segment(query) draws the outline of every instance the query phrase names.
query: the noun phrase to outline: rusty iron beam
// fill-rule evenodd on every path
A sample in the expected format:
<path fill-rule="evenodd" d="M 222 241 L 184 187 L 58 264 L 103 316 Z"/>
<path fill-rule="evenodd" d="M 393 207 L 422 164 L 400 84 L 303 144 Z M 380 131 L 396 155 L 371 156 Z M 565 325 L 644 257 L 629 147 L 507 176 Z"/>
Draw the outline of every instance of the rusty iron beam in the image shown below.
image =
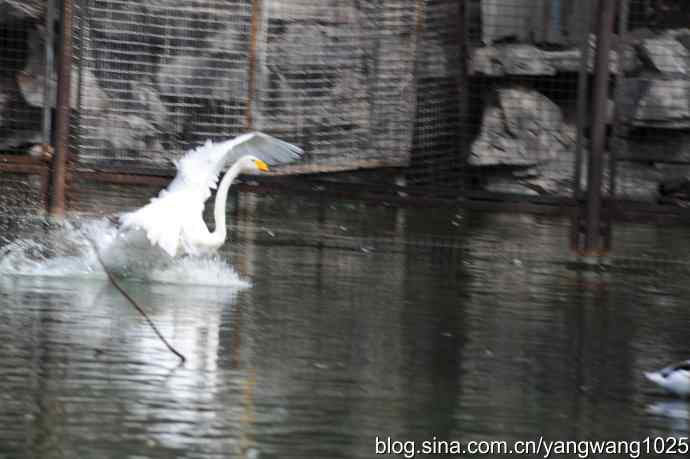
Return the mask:
<path fill-rule="evenodd" d="M 70 171 L 68 175 L 69 181 L 74 181 L 77 177 L 81 180 L 124 185 L 133 185 L 156 186 L 162 187 L 167 186 L 170 182 L 173 176 L 167 177 L 162 176 L 140 175 L 127 174 L 93 171 Z"/>
<path fill-rule="evenodd" d="M 44 165 L 42 166 L 40 165 L 22 164 L 6 163 L 0 163 L 0 171 L 3 172 L 20 173 L 30 175 L 40 175 L 49 169 Z"/>
<path fill-rule="evenodd" d="M 24 154 L 20 155 L 16 154 L 4 154 L 0 153 L 0 166 L 5 164 L 20 165 L 39 166 L 43 167 L 47 167 L 47 162 L 40 158 L 35 158 L 31 156 Z"/>
<path fill-rule="evenodd" d="M 71 112 L 70 102 L 71 78 L 73 51 L 72 33 L 73 15 L 73 0 L 64 0 L 62 5 L 61 24 L 61 33 L 58 74 L 58 88 L 56 108 L 55 155 L 53 159 L 50 213 L 56 216 L 63 216 L 65 209 L 65 196 L 67 163 L 69 151 L 69 136 Z"/>

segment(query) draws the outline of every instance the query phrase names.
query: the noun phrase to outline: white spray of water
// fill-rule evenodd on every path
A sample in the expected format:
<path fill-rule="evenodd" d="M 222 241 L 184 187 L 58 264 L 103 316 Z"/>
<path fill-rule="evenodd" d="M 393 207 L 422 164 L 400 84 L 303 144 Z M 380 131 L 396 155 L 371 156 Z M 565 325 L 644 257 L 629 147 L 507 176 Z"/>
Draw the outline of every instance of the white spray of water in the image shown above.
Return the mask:
<path fill-rule="evenodd" d="M 150 245 L 143 234 L 139 232 L 120 233 L 115 225 L 106 219 L 66 221 L 57 228 L 40 237 L 17 239 L 0 249 L 0 275 L 56 277 L 91 279 L 107 279 L 94 249 L 95 245 L 108 269 L 130 280 L 163 283 L 244 288 L 249 286 L 225 260 L 218 256 L 171 258 L 163 251 Z"/>

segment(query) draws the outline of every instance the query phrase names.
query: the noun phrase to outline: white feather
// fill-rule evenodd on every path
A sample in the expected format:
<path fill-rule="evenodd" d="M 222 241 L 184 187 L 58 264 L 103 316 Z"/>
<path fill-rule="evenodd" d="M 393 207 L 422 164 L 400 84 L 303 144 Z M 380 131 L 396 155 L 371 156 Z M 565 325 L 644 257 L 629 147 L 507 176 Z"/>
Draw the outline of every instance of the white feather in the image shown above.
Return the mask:
<path fill-rule="evenodd" d="M 645 373 L 645 377 L 649 380 L 655 383 L 669 392 L 681 397 L 688 397 L 690 394 L 690 361 L 685 361 L 676 365 L 670 366 L 656 372 L 651 372 Z"/>
<path fill-rule="evenodd" d="M 233 139 L 216 143 L 208 141 L 203 145 L 187 153 L 176 163 L 177 175 L 166 189 L 161 191 L 149 204 L 135 211 L 123 214 L 120 218 L 121 228 L 125 230 L 140 229 L 145 232 L 150 243 L 160 247 L 173 258 L 180 252 L 193 253 L 203 249 L 204 243 L 210 234 L 203 220 L 204 203 L 211 195 L 211 190 L 217 188 L 219 175 L 228 163 L 239 161 L 241 157 L 250 156 L 260 159 L 271 165 L 287 163 L 299 159 L 303 152 L 299 147 L 262 133 L 254 132 L 239 136 Z"/>

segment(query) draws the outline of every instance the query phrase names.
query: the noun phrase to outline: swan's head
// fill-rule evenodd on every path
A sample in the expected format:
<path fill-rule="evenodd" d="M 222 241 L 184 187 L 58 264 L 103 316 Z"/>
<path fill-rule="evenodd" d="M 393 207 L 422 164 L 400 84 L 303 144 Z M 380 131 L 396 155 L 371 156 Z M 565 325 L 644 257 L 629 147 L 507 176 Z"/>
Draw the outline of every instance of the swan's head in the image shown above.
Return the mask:
<path fill-rule="evenodd" d="M 239 161 L 243 172 L 256 172 L 254 171 L 265 172 L 269 170 L 268 165 L 262 160 L 250 155 L 241 157 Z"/>

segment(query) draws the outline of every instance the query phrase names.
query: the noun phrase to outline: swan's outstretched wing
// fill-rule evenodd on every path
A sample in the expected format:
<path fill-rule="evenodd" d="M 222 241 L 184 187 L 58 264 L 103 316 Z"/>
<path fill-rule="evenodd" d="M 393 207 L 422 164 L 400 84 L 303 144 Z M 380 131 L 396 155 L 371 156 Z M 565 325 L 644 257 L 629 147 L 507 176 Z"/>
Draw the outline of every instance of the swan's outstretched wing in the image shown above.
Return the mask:
<path fill-rule="evenodd" d="M 234 162 L 241 157 L 246 155 L 250 155 L 254 156 L 270 165 L 276 165 L 288 163 L 298 160 L 303 154 L 303 150 L 297 146 L 260 132 L 254 132 L 240 136 L 232 140 L 237 141 L 229 150 L 225 158 L 226 164 Z"/>
<path fill-rule="evenodd" d="M 178 171 L 177 175 L 166 189 L 161 191 L 149 204 L 133 212 L 123 214 L 120 219 L 123 229 L 141 229 L 145 231 L 150 242 L 161 247 L 171 256 L 175 256 L 179 249 L 185 250 L 182 239 L 184 226 L 189 226 L 192 221 L 203 225 L 202 215 L 205 201 L 210 197 L 212 189 L 216 188 L 219 175 L 226 165 L 245 155 L 252 155 L 272 165 L 287 163 L 299 159 L 304 152 L 298 147 L 262 133 L 255 132 L 246 134 L 224 142 L 209 142 L 185 154 L 176 164 Z"/>
<path fill-rule="evenodd" d="M 207 199 L 212 191 L 217 185 L 219 175 L 226 165 L 233 163 L 242 156 L 251 155 L 263 160 L 270 165 L 282 164 L 292 162 L 300 158 L 303 152 L 299 147 L 262 133 L 252 132 L 227 141 L 215 143 L 208 141 L 203 145 L 189 152 L 176 163 L 178 173 L 167 189 L 171 192 L 186 189 L 196 192 L 204 188 L 204 195 Z"/>

